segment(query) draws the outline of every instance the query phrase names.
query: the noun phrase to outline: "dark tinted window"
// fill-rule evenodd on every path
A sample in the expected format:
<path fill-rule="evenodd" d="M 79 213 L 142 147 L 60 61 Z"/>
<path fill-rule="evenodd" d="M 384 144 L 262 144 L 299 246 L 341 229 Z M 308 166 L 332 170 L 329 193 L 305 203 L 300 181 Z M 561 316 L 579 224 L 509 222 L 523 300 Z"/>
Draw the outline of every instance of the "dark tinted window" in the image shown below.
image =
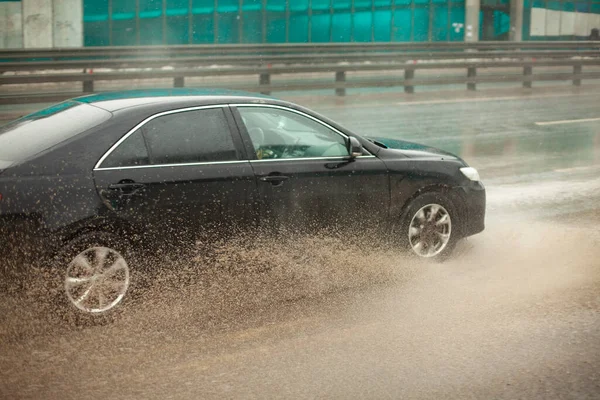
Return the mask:
<path fill-rule="evenodd" d="M 147 123 L 143 128 L 153 164 L 166 164 L 223 161 L 237 160 L 238 159 L 224 111 L 220 108 L 175 113 L 159 117 Z"/>
<path fill-rule="evenodd" d="M 15 161 L 26 159 L 69 139 L 107 120 L 112 116 L 109 112 L 93 106 L 72 101 L 67 101 L 26 116 L 0 127 L 0 160 Z"/>
<path fill-rule="evenodd" d="M 102 164 L 101 167 L 120 167 L 141 165 L 145 165 L 149 164 L 149 159 L 147 150 L 141 130 L 138 130 L 132 134 L 113 151 L 110 154 Z"/>

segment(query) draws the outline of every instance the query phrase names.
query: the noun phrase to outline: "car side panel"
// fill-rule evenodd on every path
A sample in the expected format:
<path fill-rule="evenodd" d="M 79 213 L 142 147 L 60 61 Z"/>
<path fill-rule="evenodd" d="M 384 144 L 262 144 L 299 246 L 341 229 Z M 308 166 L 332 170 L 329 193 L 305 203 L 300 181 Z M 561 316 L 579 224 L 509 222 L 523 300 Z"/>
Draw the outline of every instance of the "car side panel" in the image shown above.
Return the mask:
<path fill-rule="evenodd" d="M 390 177 L 391 204 L 390 211 L 390 225 L 392 226 L 402 218 L 403 212 L 408 203 L 422 191 L 444 189 L 449 191 L 451 196 L 457 196 L 455 190 L 469 182 L 458 170 L 464 165 L 458 160 L 444 160 L 432 158 L 423 159 L 399 158 L 390 154 L 386 157 L 386 150 L 382 150 L 380 154 L 389 171 Z M 461 204 L 460 198 L 455 201 Z"/>
<path fill-rule="evenodd" d="M 34 243 L 36 251 L 51 251 L 57 247 L 65 237 L 69 236 L 68 227 L 79 221 L 95 217 L 102 206 L 91 177 L 81 174 L 55 176 L 34 176 L 14 178 L 0 178 L 0 191 L 3 197 L 0 206 L 0 223 L 7 232 L 15 232 L 22 231 L 21 227 L 27 227 L 27 240 L 22 240 L 21 244 L 26 245 L 28 241 Z"/>
<path fill-rule="evenodd" d="M 256 184 L 253 170 L 246 158 L 246 152 L 228 106 L 217 106 L 210 109 L 222 109 L 228 126 L 224 134 L 230 135 L 239 160 L 208 162 L 197 162 L 174 164 L 155 164 L 118 168 L 111 167 L 107 168 L 99 167 L 94 170 L 96 185 L 103 204 L 101 215 L 126 221 L 133 226 L 138 227 L 149 237 L 164 239 L 168 237 L 176 238 L 188 233 L 195 234 L 208 231 L 228 232 L 233 227 L 253 225 L 255 216 L 254 208 L 256 193 Z M 128 192 L 116 190 L 114 187 L 125 183 L 139 185 L 139 189 Z M 177 116 L 181 110 L 177 109 L 171 115 Z"/>
<path fill-rule="evenodd" d="M 322 227 L 369 228 L 379 229 L 389 219 L 389 180 L 385 164 L 380 159 L 371 155 L 350 160 L 337 158 L 329 159 L 325 158 L 303 159 L 299 158 L 258 160 L 249 135 L 238 109 L 232 105 L 232 110 L 239 133 L 257 177 L 257 185 L 260 199 L 259 210 L 261 223 L 268 226 L 280 224 L 294 230 Z M 268 175 L 282 175 L 290 179 L 275 184 L 263 181 Z M 304 110 L 300 111 L 322 121 L 320 117 Z M 284 109 L 297 110 L 299 108 L 283 105 Z M 349 134 L 338 127 L 334 126 L 339 132 Z"/>
<path fill-rule="evenodd" d="M 92 170 L 98 160 L 118 139 L 141 119 L 145 114 L 132 113 L 128 116 L 124 115 L 120 118 L 113 118 L 101 125 L 77 136 L 28 160 L 17 163 L 4 171 L 0 176 L 0 192 L 4 198 L 0 203 L 0 215 L 20 215 L 20 218 L 35 219 L 38 223 L 43 235 L 50 233 L 67 232 L 72 224 L 95 217 L 104 206 L 98 194 L 93 179 Z"/>
<path fill-rule="evenodd" d="M 101 215 L 124 219 L 136 226 L 140 226 L 147 234 L 167 236 L 177 236 L 180 231 L 195 231 L 217 227 L 251 223 L 250 218 L 249 205 L 256 189 L 253 170 L 247 160 L 235 163 L 225 164 L 212 164 L 150 168 L 99 170 L 95 171 L 96 184 L 104 203 Z M 132 181 L 144 186 L 135 193 L 123 195 L 110 189 L 110 186 L 123 181 Z"/>

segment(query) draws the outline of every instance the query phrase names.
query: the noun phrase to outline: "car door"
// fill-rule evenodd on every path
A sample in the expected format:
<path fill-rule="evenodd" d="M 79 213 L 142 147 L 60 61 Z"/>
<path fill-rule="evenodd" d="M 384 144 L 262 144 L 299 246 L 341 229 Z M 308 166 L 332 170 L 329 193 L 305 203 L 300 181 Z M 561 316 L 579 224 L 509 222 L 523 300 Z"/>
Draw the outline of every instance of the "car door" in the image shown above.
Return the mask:
<path fill-rule="evenodd" d="M 282 225 L 296 231 L 302 228 L 341 226 L 357 226 L 378 225 L 387 218 L 389 209 L 389 181 L 385 164 L 365 150 L 364 155 L 351 159 L 347 147 L 348 136 L 311 115 L 285 107 L 273 105 L 239 105 L 233 107 L 235 117 L 247 146 L 251 164 L 256 175 L 260 202 L 260 215 L 262 223 Z"/>
<path fill-rule="evenodd" d="M 217 228 L 229 229 L 234 225 L 244 225 L 252 222 L 254 198 L 257 190 L 253 169 L 246 158 L 242 142 L 228 106 L 209 106 L 165 112 L 155 115 L 145 120 L 128 133 L 101 158 L 93 172 L 98 191 L 110 213 L 134 223 L 149 233 L 164 237 L 175 236 L 185 232 L 195 232 Z"/>

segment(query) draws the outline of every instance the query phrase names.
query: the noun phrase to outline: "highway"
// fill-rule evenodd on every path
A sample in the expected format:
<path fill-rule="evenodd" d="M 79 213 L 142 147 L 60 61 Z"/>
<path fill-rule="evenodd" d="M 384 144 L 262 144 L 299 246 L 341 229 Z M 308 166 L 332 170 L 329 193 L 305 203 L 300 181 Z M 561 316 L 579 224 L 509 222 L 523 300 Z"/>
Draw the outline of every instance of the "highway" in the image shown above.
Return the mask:
<path fill-rule="evenodd" d="M 278 398 L 377 399 L 600 399 L 600 87 L 564 87 L 527 90 L 505 88 L 486 92 L 426 92 L 409 96 L 396 91 L 366 91 L 342 98 L 318 93 L 281 96 L 308 106 L 361 134 L 417 141 L 457 153 L 479 171 L 489 196 L 485 232 L 460 243 L 455 258 L 442 264 L 418 262 L 391 248 L 349 245 L 330 238 L 310 237 L 292 242 L 257 241 L 252 249 L 223 243 L 219 266 L 202 266 L 202 257 L 187 255 L 165 262 L 165 271 L 113 324 L 74 328 L 45 313 L 49 308 L 40 292 L 6 293 L 0 296 L 0 398 L 39 399 L 167 399 Z M 258 263 L 270 266 L 265 271 L 245 267 Z"/>

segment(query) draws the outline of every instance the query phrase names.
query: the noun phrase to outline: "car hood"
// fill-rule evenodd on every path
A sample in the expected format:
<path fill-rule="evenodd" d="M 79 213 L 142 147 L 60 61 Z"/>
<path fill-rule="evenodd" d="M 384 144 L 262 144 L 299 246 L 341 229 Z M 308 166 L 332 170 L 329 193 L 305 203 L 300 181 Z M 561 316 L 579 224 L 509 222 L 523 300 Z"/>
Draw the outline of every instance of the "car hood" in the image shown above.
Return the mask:
<path fill-rule="evenodd" d="M 379 137 L 368 137 L 366 138 L 381 146 L 390 149 L 401 150 L 404 155 L 411 158 L 422 157 L 438 157 L 443 156 L 446 158 L 460 159 L 459 157 L 449 152 L 436 148 L 412 142 L 402 140 Z"/>

